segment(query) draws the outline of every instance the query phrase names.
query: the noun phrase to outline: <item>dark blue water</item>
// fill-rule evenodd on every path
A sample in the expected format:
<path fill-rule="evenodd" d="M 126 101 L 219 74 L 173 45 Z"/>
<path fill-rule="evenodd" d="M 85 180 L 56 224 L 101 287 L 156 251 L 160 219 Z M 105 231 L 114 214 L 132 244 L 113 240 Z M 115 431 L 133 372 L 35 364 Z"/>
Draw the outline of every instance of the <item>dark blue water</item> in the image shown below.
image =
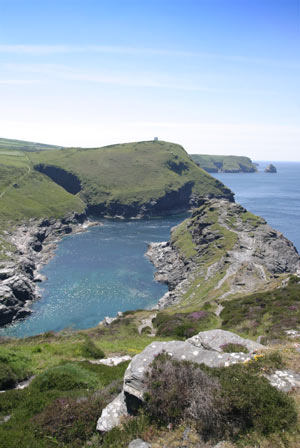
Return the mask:
<path fill-rule="evenodd" d="M 235 194 L 235 200 L 250 211 L 264 218 L 274 228 L 280 231 L 295 244 L 300 253 L 300 163 L 284 162 L 272 162 L 277 167 L 277 174 L 264 173 L 264 169 L 270 162 L 259 162 L 258 173 L 220 174 L 214 174 L 214 176 L 230 188 Z"/>
<path fill-rule="evenodd" d="M 59 243 L 56 255 L 44 268 L 41 272 L 49 279 L 42 284 L 42 299 L 33 304 L 32 308 L 34 313 L 25 320 L 0 331 L 0 335 L 19 337 L 29 336 L 52 330 L 57 331 L 69 327 L 76 329 L 88 328 L 96 325 L 106 316 L 115 316 L 120 311 L 143 308 L 151 308 L 167 290 L 167 287 L 154 281 L 154 270 L 153 266 L 145 255 L 148 242 L 166 241 L 170 238 L 170 228 L 182 221 L 188 215 L 181 215 L 164 219 L 119 221 L 103 220 L 103 226 L 94 227 L 85 233 L 66 237 Z"/>

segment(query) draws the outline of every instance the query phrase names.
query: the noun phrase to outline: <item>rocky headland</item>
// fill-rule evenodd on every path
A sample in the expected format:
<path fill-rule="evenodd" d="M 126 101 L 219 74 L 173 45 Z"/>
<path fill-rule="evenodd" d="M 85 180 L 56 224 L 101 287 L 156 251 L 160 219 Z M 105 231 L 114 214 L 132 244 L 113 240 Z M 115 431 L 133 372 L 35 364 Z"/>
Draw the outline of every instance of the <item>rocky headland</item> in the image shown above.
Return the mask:
<path fill-rule="evenodd" d="M 255 291 L 271 289 L 280 285 L 280 281 L 284 281 L 286 274 L 296 273 L 300 266 L 300 258 L 294 245 L 279 232 L 271 228 L 265 220 L 246 211 L 241 205 L 224 200 L 207 200 L 203 205 L 192 212 L 192 216 L 176 227 L 172 229 L 170 242 L 150 243 L 147 254 L 156 268 L 155 280 L 168 284 L 169 290 L 159 302 L 158 308 L 163 308 L 181 302 L 186 303 L 205 302 L 206 300 L 220 302 L 229 296 L 247 294 Z M 223 309 L 219 308 L 218 313 Z"/>

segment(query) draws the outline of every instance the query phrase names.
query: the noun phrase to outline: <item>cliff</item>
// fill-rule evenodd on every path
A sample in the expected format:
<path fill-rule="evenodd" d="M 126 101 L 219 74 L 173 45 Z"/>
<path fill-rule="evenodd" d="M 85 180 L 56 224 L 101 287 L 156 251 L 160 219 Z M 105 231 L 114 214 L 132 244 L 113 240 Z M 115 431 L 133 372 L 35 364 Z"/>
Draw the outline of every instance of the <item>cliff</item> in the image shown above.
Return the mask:
<path fill-rule="evenodd" d="M 273 229 L 262 219 L 248 212 L 240 205 L 224 200 L 208 200 L 205 204 L 193 211 L 192 216 L 176 227 L 172 229 L 170 241 L 165 243 L 154 243 L 149 246 L 148 255 L 155 266 L 157 270 L 155 275 L 157 280 L 168 284 L 170 290 L 159 302 L 160 308 L 176 304 L 176 309 L 182 310 L 209 302 L 220 304 L 223 300 L 257 291 L 272 289 L 277 286 L 279 280 L 289 274 L 295 273 L 300 265 L 300 258 L 293 244 L 279 232 Z"/>
<path fill-rule="evenodd" d="M 196 154 L 191 154 L 190 156 L 201 168 L 210 173 L 215 173 L 219 172 L 224 173 L 252 173 L 257 171 L 256 164 L 252 162 L 250 158 L 242 156 L 227 156 Z"/>

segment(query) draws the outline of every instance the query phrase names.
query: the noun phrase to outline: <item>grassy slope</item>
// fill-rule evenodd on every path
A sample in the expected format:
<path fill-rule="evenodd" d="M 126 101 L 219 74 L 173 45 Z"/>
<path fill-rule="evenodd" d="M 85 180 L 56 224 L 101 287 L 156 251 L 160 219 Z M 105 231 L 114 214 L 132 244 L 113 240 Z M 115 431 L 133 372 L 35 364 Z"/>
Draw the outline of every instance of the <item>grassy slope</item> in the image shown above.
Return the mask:
<path fill-rule="evenodd" d="M 245 172 L 252 172 L 256 171 L 256 167 L 252 162 L 250 158 L 242 156 L 228 156 L 208 155 L 204 155 L 192 154 L 189 156 L 205 170 L 209 172 L 216 172 L 220 169 L 225 172 L 229 172 L 232 171 L 236 172 L 240 171 Z"/>
<path fill-rule="evenodd" d="M 41 163 L 58 166 L 77 175 L 81 181 L 83 189 L 81 195 L 85 202 L 92 205 L 114 201 L 126 204 L 134 202 L 141 203 L 162 197 L 167 192 L 177 190 L 188 182 L 194 182 L 193 192 L 202 195 L 212 194 L 220 197 L 229 192 L 222 184 L 214 179 L 193 163 L 183 148 L 176 144 L 165 142 L 154 142 L 150 141 L 115 145 L 92 149 L 67 149 L 57 152 L 42 152 L 32 154 L 32 160 L 36 163 Z"/>
<path fill-rule="evenodd" d="M 116 201 L 124 204 L 141 203 L 162 197 L 166 192 L 177 190 L 188 182 L 194 182 L 193 190 L 196 194 L 223 196 L 231 193 L 224 185 L 214 179 L 193 163 L 181 146 L 175 144 L 163 142 L 145 142 L 115 145 L 101 148 L 90 149 L 70 148 L 59 149 L 50 146 L 10 140 L 0 139 L 0 193 L 4 193 L 0 199 L 0 210 L 2 219 L 16 221 L 23 218 L 47 216 L 62 216 L 71 210 L 82 211 L 83 207 L 82 199 L 85 204 L 103 204 Z M 40 163 L 54 165 L 74 173 L 80 178 L 83 188 L 79 195 L 73 196 L 61 188 L 46 176 L 40 174 L 34 170 L 33 166 Z"/>
<path fill-rule="evenodd" d="M 12 151 L 10 155 L 0 154 L 0 213 L 2 226 L 8 221 L 16 223 L 29 218 L 52 217 L 58 217 L 63 216 L 72 211 L 84 211 L 84 205 L 80 198 L 70 194 L 49 179 L 34 170 L 28 153 L 21 153 Z"/>
<path fill-rule="evenodd" d="M 82 447 L 84 440 L 90 439 L 92 448 L 100 447 L 100 441 L 96 435 L 95 426 L 103 405 L 111 400 L 120 387 L 126 364 L 113 368 L 101 366 L 92 366 L 84 361 L 83 350 L 87 337 L 108 355 L 113 354 L 128 354 L 133 356 L 154 340 L 171 340 L 178 339 L 176 335 L 150 338 L 145 335 L 139 335 L 137 329 L 142 319 L 148 317 L 151 311 L 137 311 L 127 315 L 109 327 L 101 327 L 77 332 L 65 331 L 57 334 L 49 333 L 26 339 L 2 341 L 0 348 L 0 365 L 3 361 L 15 371 L 20 379 L 32 374 L 38 375 L 28 389 L 11 391 L 0 395 L 0 416 L 13 415 L 10 421 L 0 425 L 0 439 L 6 448 L 22 447 L 45 448 L 60 446 L 67 448 Z M 286 363 L 286 368 L 295 368 L 297 362 L 294 344 L 288 343 L 277 347 Z M 125 434 L 129 439 L 124 445 L 122 433 L 109 447 L 128 446 L 129 441 L 138 436 L 128 435 L 125 427 Z M 269 440 L 260 436 L 261 447 L 281 447 L 279 436 L 273 436 L 271 445 L 265 444 Z M 161 432 L 153 428 L 148 434 L 149 438 L 166 440 L 163 427 Z M 295 448 L 299 440 L 299 433 L 285 434 L 291 442 L 291 447 Z M 94 391 L 101 400 L 94 411 L 93 405 Z M 264 358 L 259 358 L 260 370 L 265 372 Z M 77 407 L 80 402 L 87 403 L 83 409 Z M 67 411 L 70 407 L 75 420 L 70 417 Z M 174 432 L 174 438 L 179 428 L 173 427 Z M 294 391 L 295 400 L 299 398 L 296 391 Z M 67 374 L 75 373 L 70 379 Z M 150 430 L 146 423 L 145 431 Z M 42 427 L 36 426 L 42 422 Z M 266 363 L 270 362 L 266 356 Z M 156 447 L 163 446 L 158 443 Z"/>
<path fill-rule="evenodd" d="M 55 150 L 63 148 L 59 146 L 37 143 L 19 140 L 0 138 L 0 153 L 6 151 L 29 151 L 46 150 L 50 150 L 52 149 Z"/>

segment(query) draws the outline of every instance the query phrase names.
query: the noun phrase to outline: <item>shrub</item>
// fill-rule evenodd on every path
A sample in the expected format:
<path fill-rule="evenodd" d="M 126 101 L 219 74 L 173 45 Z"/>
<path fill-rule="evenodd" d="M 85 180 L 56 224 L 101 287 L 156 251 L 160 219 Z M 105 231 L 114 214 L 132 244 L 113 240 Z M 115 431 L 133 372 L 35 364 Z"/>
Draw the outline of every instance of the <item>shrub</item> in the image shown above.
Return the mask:
<path fill-rule="evenodd" d="M 130 417 L 124 422 L 122 426 L 115 427 L 104 436 L 103 441 L 100 448 L 127 448 L 129 443 L 134 439 L 139 438 L 143 438 L 143 434 L 149 429 L 150 425 L 150 421 L 148 417 L 142 414 L 137 417 Z"/>
<path fill-rule="evenodd" d="M 163 425 L 170 423 L 178 424 L 183 420 L 194 420 L 198 431 L 204 439 L 224 437 L 236 438 L 252 430 L 264 435 L 287 430 L 296 423 L 297 415 L 294 402 L 289 396 L 270 385 L 267 379 L 258 375 L 249 365 L 237 365 L 214 369 L 201 365 L 173 360 L 163 353 L 154 360 L 146 382 L 147 390 L 145 395 L 146 405 L 146 411 L 151 419 Z"/>
<path fill-rule="evenodd" d="M 32 387 L 39 389 L 40 391 L 44 391 L 52 389 L 63 390 L 67 390 L 85 388 L 94 388 L 97 386 L 98 382 L 96 374 L 88 371 L 79 365 L 75 363 L 68 363 L 63 365 L 51 368 L 42 373 L 35 378 L 32 383 Z"/>
<path fill-rule="evenodd" d="M 285 287 L 269 291 L 252 294 L 244 297 L 223 302 L 224 308 L 220 314 L 223 329 L 244 333 L 254 336 L 259 334 L 263 335 L 266 342 L 286 337 L 285 330 L 294 329 L 298 327 L 300 323 L 300 308 L 299 304 L 300 288 L 299 279 L 296 279 L 292 276 L 289 281 L 288 285 Z"/>
<path fill-rule="evenodd" d="M 215 318 L 212 312 L 204 311 L 204 310 L 200 310 L 192 313 L 178 313 L 174 314 L 164 313 L 159 313 L 153 321 L 154 324 L 157 329 L 157 335 L 161 336 L 174 337 L 178 339 L 186 339 L 198 333 L 198 332 L 206 330 L 210 328 L 212 324 L 212 320 Z"/>
<path fill-rule="evenodd" d="M 7 389 L 15 387 L 15 386 L 17 382 L 17 377 L 16 375 L 10 366 L 5 364 L 2 362 L 0 362 L 0 390 Z"/>
<path fill-rule="evenodd" d="M 101 359 L 105 357 L 105 353 L 99 348 L 98 348 L 92 340 L 87 336 L 85 336 L 85 340 L 81 348 L 82 357 L 83 356 L 87 358 L 100 359 Z"/>
<path fill-rule="evenodd" d="M 9 376 L 15 376 L 15 383 L 8 387 L 14 387 L 15 384 L 26 379 L 31 375 L 31 371 L 29 367 L 30 359 L 22 353 L 12 351 L 3 346 L 4 347 L 0 347 L 0 366 L 4 365 L 9 368 L 10 373 Z M 0 367 L 3 376 L 5 376 L 5 370 Z M 0 385 L 0 389 L 2 388 Z"/>
<path fill-rule="evenodd" d="M 248 349 L 244 345 L 237 343 L 228 343 L 220 346 L 223 352 L 228 353 L 249 353 Z"/>
<path fill-rule="evenodd" d="M 288 395 L 272 386 L 265 377 L 255 375 L 243 365 L 235 365 L 226 368 L 214 369 L 214 374 L 218 375 L 222 388 L 222 394 L 226 403 L 226 417 L 227 423 L 231 428 L 232 433 L 237 433 L 246 432 L 252 429 L 265 435 L 276 432 L 289 429 L 297 420 L 297 415 L 294 402 Z"/>
<path fill-rule="evenodd" d="M 146 407 L 146 411 L 152 420 L 162 425 L 166 425 L 172 423 L 178 424 L 182 419 L 192 419 L 197 421 L 203 435 L 210 434 L 212 437 L 222 432 L 222 414 L 220 411 L 220 397 L 217 393 L 220 389 L 219 381 L 208 374 L 198 365 L 187 362 L 181 362 L 173 360 L 168 355 L 162 354 L 157 356 L 152 365 L 152 367 L 147 379 L 147 390 L 145 394 Z"/>
<path fill-rule="evenodd" d="M 78 399 L 66 398 L 60 398 L 56 400 L 48 406 L 39 414 L 31 420 L 37 427 L 43 436 L 48 436 L 59 442 L 59 446 L 70 443 L 72 447 L 82 447 L 84 441 L 88 440 L 94 433 L 97 420 L 105 404 L 101 397 L 97 396 L 83 397 Z"/>

